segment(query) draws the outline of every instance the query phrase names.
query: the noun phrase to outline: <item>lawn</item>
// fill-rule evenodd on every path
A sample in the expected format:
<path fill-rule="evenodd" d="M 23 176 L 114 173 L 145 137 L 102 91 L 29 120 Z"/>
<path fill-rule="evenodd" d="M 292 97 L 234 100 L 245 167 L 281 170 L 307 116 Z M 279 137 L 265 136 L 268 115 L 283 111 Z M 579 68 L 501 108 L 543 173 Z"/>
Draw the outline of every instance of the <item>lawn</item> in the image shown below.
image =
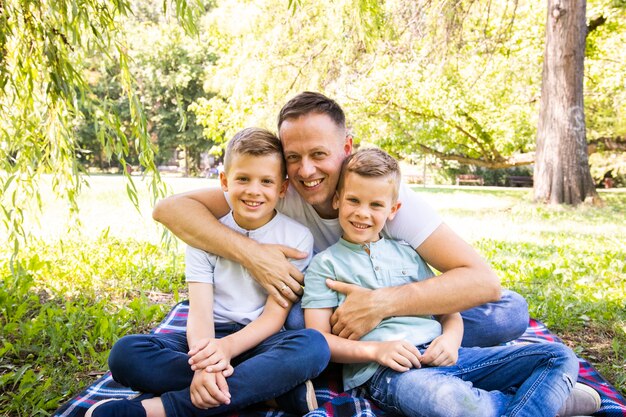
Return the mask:
<path fill-rule="evenodd" d="M 6 245 L 1 245 L 0 271 L 0 416 L 46 416 L 105 371 L 107 354 L 113 342 L 124 334 L 147 331 L 159 321 L 175 302 L 184 298 L 182 245 L 164 244 L 161 238 L 164 231 L 152 222 L 150 197 L 141 190 L 139 211 L 127 199 L 123 178 L 115 176 L 94 176 L 80 198 L 80 226 L 68 221 L 66 204 L 51 197 L 46 184 L 42 184 L 44 208 L 39 224 L 31 218 L 27 225 L 33 236 L 20 254 L 19 263 L 12 270 Z M 606 207 L 553 208 L 533 204 L 529 189 L 462 187 L 414 188 L 437 208 L 447 222 L 478 249 L 500 275 L 504 286 L 518 291 L 527 298 L 532 316 L 543 321 L 581 355 L 597 367 L 623 394 L 626 390 L 626 191 L 601 191 Z M 209 180 L 168 178 L 172 193 L 216 184 Z"/>

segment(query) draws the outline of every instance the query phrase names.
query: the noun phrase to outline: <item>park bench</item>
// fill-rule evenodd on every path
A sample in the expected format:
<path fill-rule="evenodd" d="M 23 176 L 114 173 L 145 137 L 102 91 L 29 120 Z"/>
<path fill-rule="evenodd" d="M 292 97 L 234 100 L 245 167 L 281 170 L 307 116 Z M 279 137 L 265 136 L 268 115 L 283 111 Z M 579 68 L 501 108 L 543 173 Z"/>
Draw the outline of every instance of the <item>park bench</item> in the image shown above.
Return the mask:
<path fill-rule="evenodd" d="M 483 177 L 478 175 L 472 174 L 463 174 L 461 175 L 457 175 L 456 178 L 456 184 L 457 186 L 463 183 L 467 183 L 474 184 L 484 185 L 484 181 Z"/>
<path fill-rule="evenodd" d="M 507 176 L 507 185 L 511 187 L 532 187 L 533 185 L 533 177 L 531 176 Z"/>

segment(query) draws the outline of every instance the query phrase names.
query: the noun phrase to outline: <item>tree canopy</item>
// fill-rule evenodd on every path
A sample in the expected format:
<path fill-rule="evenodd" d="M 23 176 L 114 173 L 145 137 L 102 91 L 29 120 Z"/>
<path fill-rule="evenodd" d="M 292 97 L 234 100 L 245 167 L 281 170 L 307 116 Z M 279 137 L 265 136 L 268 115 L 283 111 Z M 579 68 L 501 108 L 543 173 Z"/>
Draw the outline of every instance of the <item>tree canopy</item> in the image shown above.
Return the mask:
<path fill-rule="evenodd" d="M 73 211 L 77 209 L 76 200 L 82 184 L 82 167 L 79 162 L 80 141 L 75 129 L 89 113 L 97 139 L 109 158 L 114 154 L 124 167 L 132 146 L 136 150 L 139 163 L 153 174 L 152 186 L 155 197 L 159 192 L 158 174 L 154 165 L 154 148 L 150 142 L 144 109 L 136 92 L 135 75 L 130 72 L 128 47 L 121 35 L 123 18 L 131 14 L 133 3 L 129 0 L 104 1 L 98 0 L 35 0 L 27 2 L 9 0 L 0 2 L 0 109 L 5 116 L 0 121 L 0 184 L 4 226 L 17 249 L 20 240 L 15 237 L 25 234 L 22 228 L 25 207 L 32 198 L 39 200 L 37 181 L 42 174 L 51 174 L 54 190 L 65 197 Z M 115 68 L 120 96 L 125 96 L 128 119 L 124 121 L 119 108 L 112 106 L 110 100 L 101 100 L 94 92 L 89 82 L 90 66 L 96 57 Z M 179 25 L 189 31 L 195 31 L 195 23 L 205 9 L 203 4 L 195 0 L 163 1 L 162 7 L 165 14 L 172 5 Z M 129 196 L 135 199 L 136 193 L 132 181 L 128 185 Z"/>
<path fill-rule="evenodd" d="M 400 158 L 429 153 L 437 158 L 487 168 L 501 168 L 533 163 L 541 89 L 546 3 L 526 1 L 458 0 L 331 1 L 271 0 L 243 1 L 166 0 L 158 6 L 148 0 L 35 0 L 28 2 L 6 0 L 0 3 L 0 108 L 5 116 L 0 122 L 0 184 L 4 227 L 11 235 L 20 234 L 25 201 L 37 196 L 37 178 L 46 172 L 52 176 L 55 189 L 75 208 L 85 164 L 108 163 L 141 165 L 151 179 L 155 197 L 159 192 L 157 164 L 165 161 L 177 146 L 184 147 L 190 159 L 197 159 L 200 152 L 220 147 L 237 129 L 254 124 L 274 129 L 277 112 L 287 99 L 303 90 L 318 90 L 334 98 L 344 106 L 357 142 L 378 144 Z M 626 146 L 626 49 L 626 9 L 622 1 L 595 0 L 588 2 L 584 90 L 587 139 L 593 151 L 601 148 L 622 152 Z M 133 182 L 128 183 L 129 196 L 135 195 Z"/>

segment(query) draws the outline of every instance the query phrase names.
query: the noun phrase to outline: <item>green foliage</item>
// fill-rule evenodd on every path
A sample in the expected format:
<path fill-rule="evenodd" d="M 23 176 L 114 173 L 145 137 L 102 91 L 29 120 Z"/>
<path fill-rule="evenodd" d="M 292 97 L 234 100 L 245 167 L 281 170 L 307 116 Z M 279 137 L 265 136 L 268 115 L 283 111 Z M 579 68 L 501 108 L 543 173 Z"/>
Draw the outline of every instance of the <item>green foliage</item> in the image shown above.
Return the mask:
<path fill-rule="evenodd" d="M 155 163 L 160 164 L 167 163 L 178 150 L 183 149 L 186 154 L 188 173 L 197 173 L 201 152 L 208 150 L 212 144 L 202 135 L 202 129 L 195 121 L 195 114 L 188 110 L 190 103 L 206 95 L 203 89 L 206 68 L 218 58 L 211 51 L 210 43 L 200 35 L 195 37 L 188 36 L 179 25 L 157 17 L 143 8 L 140 16 L 125 19 L 123 36 L 129 46 L 129 70 L 137 82 L 137 94 L 145 110 L 147 127 L 152 143 L 156 146 Z M 132 126 L 132 121 L 127 111 L 128 99 L 122 93 L 118 73 L 115 67 L 105 61 L 94 59 L 92 68 L 93 90 L 100 102 L 108 104 L 123 121 L 126 126 Z M 85 165 L 105 168 L 109 159 L 100 143 L 94 139 L 96 132 L 94 128 L 97 114 L 89 112 L 79 127 L 79 137 L 85 151 L 83 155 Z M 138 166 L 137 150 L 131 145 L 128 162 Z"/>
<path fill-rule="evenodd" d="M 589 3 L 587 16 L 591 19 L 600 16 L 606 18 L 606 22 L 588 34 L 585 62 L 585 115 L 588 128 L 587 133 L 589 139 L 601 137 L 614 137 L 626 135 L 626 82 L 623 75 L 626 70 L 626 52 L 622 46 L 626 43 L 626 7 L 615 2 L 599 1 Z"/>
<path fill-rule="evenodd" d="M 171 253 L 149 242 L 156 240 L 149 231 L 150 223 L 141 224 L 126 198 L 118 192 L 122 184 L 118 176 L 90 177 L 91 187 L 80 196 L 84 219 L 83 234 L 44 240 L 30 240 L 11 268 L 9 247 L 0 244 L 0 415 L 23 416 L 46 415 L 78 393 L 107 369 L 106 358 L 113 343 L 125 334 L 149 331 L 177 301 L 184 299 L 183 258 L 179 251 Z M 588 356 L 586 344 L 576 344 L 577 353 L 590 360 L 621 392 L 626 391 L 626 374 L 622 366 L 626 353 L 626 279 L 626 230 L 623 221 L 626 211 L 626 192 L 601 192 L 608 206 L 551 209 L 533 204 L 528 190 L 470 188 L 466 189 L 416 187 L 440 212 L 446 221 L 490 261 L 502 279 L 504 286 L 520 292 L 529 302 L 531 314 L 546 323 L 556 332 L 603 332 L 609 335 L 597 343 L 606 345 L 609 352 L 601 361 Z M 169 183 L 177 192 L 200 187 L 207 180 L 178 179 Z M 62 219 L 53 217 L 41 225 L 53 230 Z M 43 202 L 46 212 L 55 210 L 46 197 Z"/>
<path fill-rule="evenodd" d="M 154 162 L 154 149 L 150 141 L 144 110 L 135 91 L 134 80 L 129 70 L 127 47 L 118 36 L 120 32 L 120 19 L 132 12 L 130 0 L 107 1 L 91 0 L 28 1 L 7 0 L 1 3 L 0 46 L 0 110 L 4 116 L 0 122 L 0 187 L 3 191 L 0 201 L 4 229 L 8 232 L 15 251 L 19 248 L 19 239 L 24 237 L 22 225 L 25 215 L 24 202 L 39 198 L 37 183 L 43 173 L 52 173 L 55 192 L 66 200 L 74 212 L 78 209 L 76 199 L 83 185 L 80 176 L 82 170 L 78 154 L 81 145 L 74 130 L 86 113 L 91 113 L 97 138 L 108 158 L 114 155 L 124 168 L 132 146 L 135 150 L 138 162 L 151 174 L 151 188 L 155 197 L 163 193 Z M 95 55 L 114 66 L 120 93 L 126 98 L 127 126 L 117 111 L 92 93 L 88 78 L 88 64 Z M 191 31 L 199 14 L 204 11 L 204 5 L 196 0 L 174 0 L 181 25 Z M 135 190 L 131 177 L 129 189 Z M 169 5 L 170 1 L 163 1 L 164 9 Z"/>
<path fill-rule="evenodd" d="M 545 4 L 541 2 L 478 2 L 471 0 L 456 2 L 435 1 L 417 5 L 412 1 L 379 2 L 373 7 L 371 2 L 289 2 L 289 8 L 274 0 L 263 0 L 245 8 L 237 2 L 222 3 L 207 15 L 208 26 L 217 42 L 220 59 L 208 75 L 207 86 L 218 95 L 208 100 L 199 99 L 193 108 L 208 137 L 217 141 L 231 137 L 234 130 L 252 124 L 274 127 L 276 113 L 285 100 L 305 89 L 322 91 L 338 100 L 347 111 L 357 141 L 374 143 L 399 156 L 427 153 L 469 164 L 500 168 L 531 163 L 533 159 L 513 160 L 512 156 L 533 152 L 535 145 L 544 40 Z M 602 0 L 589 3 L 589 16 L 605 15 L 608 21 L 591 33 L 586 82 L 586 111 L 589 138 L 620 135 L 626 86 L 623 81 L 625 59 L 611 58 L 623 56 L 623 11 Z"/>
<path fill-rule="evenodd" d="M 285 2 L 278 0 L 264 0 L 252 3 L 245 1 L 224 2 L 207 14 L 205 21 L 209 37 L 215 41 L 220 59 L 209 70 L 206 88 L 217 93 L 215 97 L 208 99 L 199 99 L 193 109 L 199 122 L 205 127 L 205 135 L 215 141 L 226 140 L 242 127 L 252 125 L 275 129 L 277 112 L 288 98 L 303 90 L 315 90 L 330 93 L 338 91 L 334 87 L 337 80 L 354 75 L 351 71 L 360 53 L 369 49 L 362 35 L 375 26 L 380 29 L 375 32 L 386 36 L 390 26 L 381 24 L 378 17 L 359 17 L 351 1 L 291 2 L 292 8 L 285 7 Z M 375 2 L 363 1 L 363 5 L 376 9 L 383 7 Z M 343 103 L 344 94 L 334 96 Z"/>
<path fill-rule="evenodd" d="M 178 298 L 178 292 L 183 286 L 181 271 L 173 267 L 178 263 L 169 255 L 151 244 L 113 239 L 105 235 L 93 241 L 86 238 L 46 243 L 35 240 L 22 252 L 12 273 L 4 253 L 0 265 L 0 398 L 0 415 L 30 416 L 47 415 L 93 380 L 93 376 L 107 369 L 106 360 L 111 346 L 120 337 L 131 332 L 146 332 L 158 322 Z M 154 304 L 149 298 L 156 293 L 174 294 L 174 299 L 168 304 Z"/>

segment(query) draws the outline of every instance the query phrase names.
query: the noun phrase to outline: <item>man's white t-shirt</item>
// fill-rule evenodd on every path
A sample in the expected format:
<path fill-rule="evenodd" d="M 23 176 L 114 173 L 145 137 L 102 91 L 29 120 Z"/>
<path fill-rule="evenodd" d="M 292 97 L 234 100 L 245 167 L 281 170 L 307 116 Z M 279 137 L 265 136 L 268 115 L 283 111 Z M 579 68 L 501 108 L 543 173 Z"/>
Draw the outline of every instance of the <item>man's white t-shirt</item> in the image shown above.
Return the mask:
<path fill-rule="evenodd" d="M 256 319 L 262 312 L 266 302 L 267 294 L 263 288 L 251 277 L 247 269 L 238 263 L 187 245 L 185 263 L 185 276 L 187 282 L 200 282 L 213 284 L 214 288 L 213 316 L 216 323 L 226 323 L 235 322 L 245 325 Z M 253 230 L 247 230 L 240 227 L 235 221 L 231 212 L 218 220 L 224 225 L 261 243 L 287 245 L 310 255 L 305 259 L 291 261 L 302 273 L 311 261 L 313 245 L 313 237 L 307 227 L 281 213 L 277 213 L 272 220 L 260 228 Z"/>
<path fill-rule="evenodd" d="M 420 196 L 404 184 L 400 184 L 398 199 L 402 204 L 393 220 L 387 221 L 382 233 L 387 238 L 403 241 L 409 244 L 415 249 L 423 243 L 442 222 L 442 220 L 435 210 Z M 280 199 L 277 206 L 277 210 L 307 226 L 313 235 L 315 244 L 314 249 L 315 253 L 319 253 L 337 242 L 341 235 L 341 229 L 338 219 L 324 219 L 320 217 L 311 205 L 309 205 L 290 185 L 284 198 Z"/>

